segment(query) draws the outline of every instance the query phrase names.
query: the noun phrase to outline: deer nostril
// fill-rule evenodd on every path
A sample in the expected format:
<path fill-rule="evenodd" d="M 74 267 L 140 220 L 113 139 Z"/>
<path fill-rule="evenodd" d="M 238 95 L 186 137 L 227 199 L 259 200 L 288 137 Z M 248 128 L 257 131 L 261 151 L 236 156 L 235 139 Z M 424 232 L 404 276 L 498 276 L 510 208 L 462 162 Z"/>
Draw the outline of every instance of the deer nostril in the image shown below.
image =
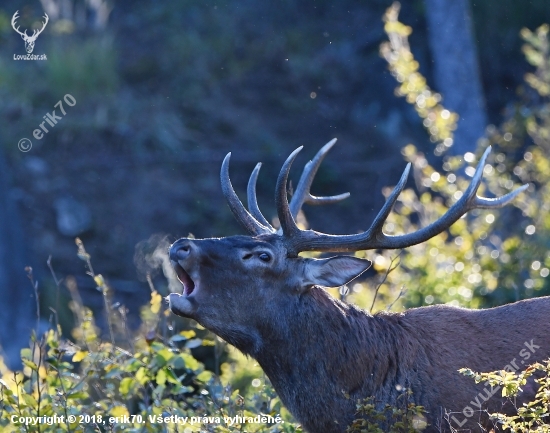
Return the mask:
<path fill-rule="evenodd" d="M 175 243 L 171 247 L 169 251 L 169 255 L 170 259 L 174 261 L 183 260 L 187 258 L 191 252 L 192 248 L 192 246 L 188 243 L 184 243 L 183 245 Z"/>
<path fill-rule="evenodd" d="M 176 251 L 176 257 L 181 260 L 181 259 L 185 259 L 189 254 L 190 250 L 189 246 L 185 246 L 180 248 Z"/>

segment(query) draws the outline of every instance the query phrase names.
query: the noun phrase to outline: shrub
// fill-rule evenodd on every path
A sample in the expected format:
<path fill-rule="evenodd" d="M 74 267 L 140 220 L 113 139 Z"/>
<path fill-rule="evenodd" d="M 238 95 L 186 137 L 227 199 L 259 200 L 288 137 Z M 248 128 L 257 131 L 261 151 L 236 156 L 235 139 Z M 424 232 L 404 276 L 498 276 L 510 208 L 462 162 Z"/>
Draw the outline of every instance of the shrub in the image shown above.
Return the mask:
<path fill-rule="evenodd" d="M 545 362 L 532 364 L 522 372 L 514 372 L 505 370 L 488 373 L 478 373 L 466 368 L 460 371 L 465 375 L 473 378 L 476 383 L 485 382 L 494 390 L 501 389 L 503 397 L 508 397 L 511 403 L 516 406 L 514 399 L 522 393 L 522 388 L 532 376 L 538 374 L 538 378 L 531 378 L 538 384 L 538 389 L 533 400 L 516 409 L 518 415 L 508 415 L 497 413 L 490 414 L 491 418 L 501 425 L 503 429 L 518 433 L 546 433 L 550 432 L 550 425 L 547 420 L 550 415 L 550 359 Z"/>
<path fill-rule="evenodd" d="M 302 430 L 287 419 L 281 418 L 281 404 L 269 383 L 262 377 L 253 379 L 254 390 L 242 395 L 228 383 L 235 374 L 227 369 L 225 375 L 217 377 L 192 355 L 191 347 L 216 344 L 212 339 L 198 337 L 201 327 L 177 331 L 167 324 L 166 317 L 171 314 L 166 308 L 161 295 L 153 288 L 150 303 L 141 310 L 142 328 L 134 334 L 126 327 L 124 307 L 114 308 L 109 304 L 110 290 L 101 274 L 94 274 L 89 255 L 78 238 L 78 256 L 85 261 L 90 275 L 103 295 L 108 321 L 107 339 L 102 336 L 89 309 L 82 304 L 75 288 L 71 288 L 72 300 L 70 306 L 75 315 L 77 325 L 72 334 L 74 341 L 63 338 L 59 324 L 40 336 L 33 332 L 30 347 L 21 351 L 22 371 L 12 372 L 3 367 L 0 383 L 0 425 L 4 431 L 49 432 L 125 431 L 130 432 L 158 431 L 209 432 L 235 432 L 239 431 L 260 432 L 297 432 Z M 40 424 L 25 425 L 23 420 L 27 418 L 45 417 Z M 270 418 L 271 422 L 255 419 L 258 415 Z M 160 418 L 178 422 L 161 423 Z M 72 422 L 64 422 L 73 416 Z"/>

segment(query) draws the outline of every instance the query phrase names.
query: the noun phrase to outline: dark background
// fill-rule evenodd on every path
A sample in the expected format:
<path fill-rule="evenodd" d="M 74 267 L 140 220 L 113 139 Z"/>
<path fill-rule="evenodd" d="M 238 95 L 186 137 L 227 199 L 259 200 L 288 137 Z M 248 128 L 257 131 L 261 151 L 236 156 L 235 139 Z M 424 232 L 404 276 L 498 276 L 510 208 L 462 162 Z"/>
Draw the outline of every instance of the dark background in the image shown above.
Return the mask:
<path fill-rule="evenodd" d="M 34 293 L 22 267 L 32 264 L 44 307 L 53 299 L 54 287 L 46 262 L 49 256 L 59 277 L 75 276 L 86 303 L 99 308 L 103 300 L 76 255 L 75 237 L 80 236 L 92 258 L 95 272 L 103 274 L 135 319 L 139 306 L 149 300 L 149 289 L 135 263 L 136 245 L 156 235 L 150 242 L 140 244 L 141 255 L 155 248 L 164 235 L 170 242 L 191 232 L 199 238 L 243 233 L 227 209 L 219 185 L 219 168 L 225 153 L 232 151 L 231 170 L 233 184 L 244 199 L 247 179 L 257 161 L 264 163 L 258 184 L 259 203 L 266 217 L 275 215 L 273 195 L 277 173 L 286 156 L 299 145 L 305 146 L 292 173 L 295 183 L 302 165 L 325 143 L 336 136 L 339 141 L 318 173 L 312 193 L 324 196 L 349 191 L 352 197 L 339 205 L 305 210 L 311 227 L 331 233 L 352 233 L 365 229 L 383 202 L 382 187 L 395 184 L 405 164 L 399 149 L 412 142 L 436 165 L 441 165 L 414 109 L 393 94 L 396 85 L 378 48 L 386 38 L 381 19 L 390 1 L 197 1 L 173 2 L 117 0 L 95 9 L 76 1 L 3 1 L 0 7 L 0 163 L 0 217 L 5 279 L 5 301 L 0 326 L 5 328 L 2 345 L 6 348 L 33 326 Z M 487 119 L 499 125 L 530 66 L 523 59 L 519 32 L 522 27 L 533 29 L 550 20 L 549 1 L 485 0 L 470 3 Z M 431 87 L 436 89 L 424 1 L 403 2 L 400 20 L 415 29 L 408 41 Z M 34 54 L 47 54 L 48 61 L 14 61 L 13 54 L 25 54 L 23 42 L 10 26 L 13 13 L 19 9 L 21 29 L 33 27 L 52 4 L 60 7 L 36 42 Z M 34 139 L 32 133 L 67 93 L 78 101 L 41 140 Z M 29 152 L 18 151 L 17 142 L 25 136 L 34 144 Z M 163 278 L 156 279 L 159 290 L 166 290 Z"/>

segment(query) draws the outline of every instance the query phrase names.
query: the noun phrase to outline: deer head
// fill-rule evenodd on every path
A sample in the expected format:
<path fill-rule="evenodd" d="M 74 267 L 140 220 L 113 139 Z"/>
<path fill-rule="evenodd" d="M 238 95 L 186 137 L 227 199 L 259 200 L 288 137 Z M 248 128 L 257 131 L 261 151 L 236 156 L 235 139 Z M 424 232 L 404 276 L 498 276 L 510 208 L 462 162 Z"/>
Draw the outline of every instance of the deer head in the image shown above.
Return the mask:
<path fill-rule="evenodd" d="M 42 24 L 42 28 L 39 30 L 33 30 L 33 35 L 29 36 L 26 29 L 23 33 L 19 30 L 19 26 L 16 27 L 16 22 L 19 17 L 17 10 L 12 18 L 11 23 L 14 30 L 19 34 L 20 34 L 25 43 L 25 47 L 26 51 L 30 54 L 33 52 L 36 39 L 42 32 L 45 28 L 49 20 L 48 14 L 43 15 L 45 20 Z"/>
<path fill-rule="evenodd" d="M 292 152 L 284 164 L 278 177 L 275 197 L 280 229 L 276 230 L 262 214 L 258 207 L 256 196 L 256 182 L 261 164 L 255 167 L 248 184 L 248 210 L 242 205 L 229 180 L 229 153 L 224 159 L 221 170 L 221 186 L 232 213 L 249 235 L 207 239 L 180 239 L 170 247 L 169 256 L 177 275 L 183 286 L 183 294 L 171 293 L 168 298 L 171 310 L 178 315 L 194 319 L 240 349 L 254 356 L 262 344 L 261 333 L 278 321 L 293 320 L 287 313 L 299 314 L 299 305 L 310 296 L 317 296 L 319 287 L 334 287 L 346 284 L 369 268 L 370 261 L 350 256 L 337 256 L 325 259 L 300 258 L 299 253 L 305 251 L 332 252 L 350 252 L 372 249 L 400 249 L 423 242 L 445 230 L 469 210 L 479 208 L 498 208 L 504 206 L 525 189 L 527 184 L 504 196 L 493 199 L 476 196 L 490 147 L 483 154 L 471 183 L 460 199 L 438 220 L 414 233 L 390 237 L 382 231 L 383 225 L 406 182 L 410 169 L 410 162 L 406 167 L 401 178 L 368 230 L 360 234 L 334 235 L 300 229 L 295 222 L 298 213 L 304 203 L 317 204 L 333 203 L 348 197 L 348 193 L 330 197 L 311 196 L 310 187 L 319 165 L 337 139 L 325 145 L 306 166 L 289 204 L 287 196 L 287 187 L 290 168 L 301 147 Z"/>

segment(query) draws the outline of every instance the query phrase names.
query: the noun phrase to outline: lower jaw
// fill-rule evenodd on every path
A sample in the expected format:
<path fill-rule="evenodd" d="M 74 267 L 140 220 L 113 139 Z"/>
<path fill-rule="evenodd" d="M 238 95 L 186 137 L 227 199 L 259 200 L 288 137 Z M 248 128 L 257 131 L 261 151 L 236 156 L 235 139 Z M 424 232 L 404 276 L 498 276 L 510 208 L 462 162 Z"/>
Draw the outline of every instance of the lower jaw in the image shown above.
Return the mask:
<path fill-rule="evenodd" d="M 172 293 L 165 298 L 168 300 L 170 310 L 175 314 L 184 317 L 191 317 L 197 308 L 196 300 L 192 297 L 184 296 L 176 293 Z"/>

